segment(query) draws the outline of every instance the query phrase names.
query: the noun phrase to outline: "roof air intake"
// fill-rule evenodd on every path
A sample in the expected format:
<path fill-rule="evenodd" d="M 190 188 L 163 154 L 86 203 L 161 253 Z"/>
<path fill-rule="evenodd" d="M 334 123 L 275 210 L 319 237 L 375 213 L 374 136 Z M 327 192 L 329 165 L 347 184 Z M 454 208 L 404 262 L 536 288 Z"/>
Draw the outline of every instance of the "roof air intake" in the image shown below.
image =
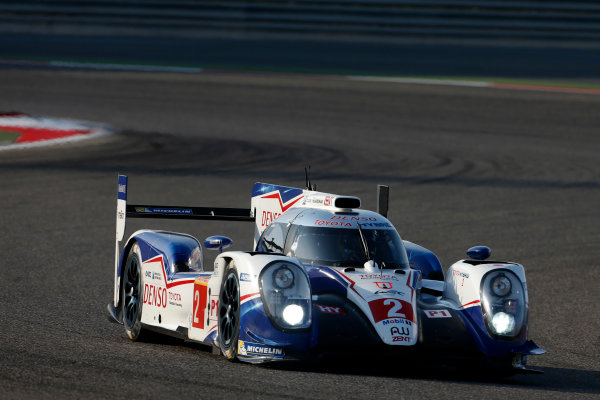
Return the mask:
<path fill-rule="evenodd" d="M 348 209 L 360 208 L 361 203 L 359 198 L 355 197 L 336 197 L 335 199 L 334 206 L 335 208 Z"/>

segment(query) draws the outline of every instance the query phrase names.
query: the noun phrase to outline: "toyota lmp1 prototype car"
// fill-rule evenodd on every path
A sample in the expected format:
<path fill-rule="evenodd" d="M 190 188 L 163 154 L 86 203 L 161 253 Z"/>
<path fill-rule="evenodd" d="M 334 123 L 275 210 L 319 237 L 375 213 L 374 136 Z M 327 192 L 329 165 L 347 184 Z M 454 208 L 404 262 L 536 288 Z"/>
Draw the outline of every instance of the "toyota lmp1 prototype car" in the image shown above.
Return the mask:
<path fill-rule="evenodd" d="M 481 361 L 492 368 L 512 372 L 540 372 L 526 367 L 527 356 L 546 352 L 528 338 L 528 293 L 523 265 L 512 262 L 489 261 L 490 249 L 484 246 L 469 248 L 468 258 L 451 265 L 445 274 L 436 256 L 429 250 L 401 238 L 386 216 L 388 187 L 379 185 L 379 212 L 362 210 L 360 198 L 318 192 L 307 182 L 308 190 L 261 183 L 254 184 L 250 209 L 127 205 L 127 177 L 120 174 L 118 188 L 116 249 L 113 299 L 108 305 L 109 320 L 123 324 L 130 340 L 138 340 L 149 330 L 208 345 L 229 359 L 255 363 L 286 360 L 315 360 L 324 355 L 347 354 L 379 354 L 428 359 Z M 222 251 L 233 243 L 226 236 L 211 236 L 204 241 L 204 248 L 220 250 L 212 271 L 204 271 L 202 247 L 197 239 L 187 234 L 149 230 L 136 231 L 120 250 L 127 218 L 170 218 L 253 222 L 255 235 L 252 251 Z"/>

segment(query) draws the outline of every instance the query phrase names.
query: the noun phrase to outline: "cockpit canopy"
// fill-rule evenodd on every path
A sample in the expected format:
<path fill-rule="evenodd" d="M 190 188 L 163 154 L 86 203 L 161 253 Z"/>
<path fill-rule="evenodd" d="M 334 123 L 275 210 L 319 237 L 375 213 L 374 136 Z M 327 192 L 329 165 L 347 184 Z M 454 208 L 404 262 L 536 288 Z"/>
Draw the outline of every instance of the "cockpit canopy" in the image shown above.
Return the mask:
<path fill-rule="evenodd" d="M 303 263 L 309 265 L 332 266 L 350 266 L 361 267 L 369 258 L 385 268 L 404 269 L 409 267 L 406 251 L 399 235 L 390 222 L 381 215 L 368 211 L 345 213 L 311 209 L 299 209 L 298 212 L 287 213 L 271 224 L 264 232 L 257 246 L 257 250 L 262 251 L 281 253 L 296 258 Z M 357 223 L 361 226 L 362 234 L 366 242 L 369 254 L 368 259 L 363 246 Z"/>

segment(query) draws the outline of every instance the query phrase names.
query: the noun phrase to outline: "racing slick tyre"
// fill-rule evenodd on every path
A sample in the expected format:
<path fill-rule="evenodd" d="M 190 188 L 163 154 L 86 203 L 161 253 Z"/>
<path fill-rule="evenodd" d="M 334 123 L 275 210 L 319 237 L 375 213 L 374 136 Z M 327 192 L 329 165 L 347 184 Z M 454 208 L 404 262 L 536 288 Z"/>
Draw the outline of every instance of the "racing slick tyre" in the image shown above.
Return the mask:
<path fill-rule="evenodd" d="M 222 282 L 219 297 L 218 324 L 218 340 L 220 349 L 223 355 L 228 359 L 232 361 L 236 361 L 237 351 L 237 344 L 239 336 L 240 324 L 240 298 L 239 281 L 234 264 L 231 262 L 228 266 L 227 271 Z"/>
<path fill-rule="evenodd" d="M 141 273 L 141 254 L 138 244 L 134 243 L 131 248 L 126 261 L 122 279 L 122 294 L 121 292 L 123 322 L 127 336 L 133 341 L 138 341 L 142 335 L 143 331 L 141 326 L 142 304 L 143 295 Z"/>

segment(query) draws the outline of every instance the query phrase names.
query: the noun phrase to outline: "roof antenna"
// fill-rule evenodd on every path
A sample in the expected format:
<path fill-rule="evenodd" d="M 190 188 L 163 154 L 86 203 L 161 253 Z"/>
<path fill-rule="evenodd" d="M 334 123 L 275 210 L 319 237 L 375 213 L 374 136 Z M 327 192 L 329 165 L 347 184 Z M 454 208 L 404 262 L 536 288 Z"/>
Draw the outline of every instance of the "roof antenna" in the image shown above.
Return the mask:
<path fill-rule="evenodd" d="M 316 184 L 312 185 L 310 179 L 310 170 L 311 166 L 309 165 L 307 166 L 305 166 L 305 171 L 306 185 L 306 189 L 308 190 L 315 191 L 316 189 Z"/>
<path fill-rule="evenodd" d="M 356 224 L 360 237 L 363 250 L 365 256 L 367 260 L 367 261 L 371 261 L 371 258 L 370 253 L 366 239 L 362 230 L 361 226 L 357 220 Z"/>

